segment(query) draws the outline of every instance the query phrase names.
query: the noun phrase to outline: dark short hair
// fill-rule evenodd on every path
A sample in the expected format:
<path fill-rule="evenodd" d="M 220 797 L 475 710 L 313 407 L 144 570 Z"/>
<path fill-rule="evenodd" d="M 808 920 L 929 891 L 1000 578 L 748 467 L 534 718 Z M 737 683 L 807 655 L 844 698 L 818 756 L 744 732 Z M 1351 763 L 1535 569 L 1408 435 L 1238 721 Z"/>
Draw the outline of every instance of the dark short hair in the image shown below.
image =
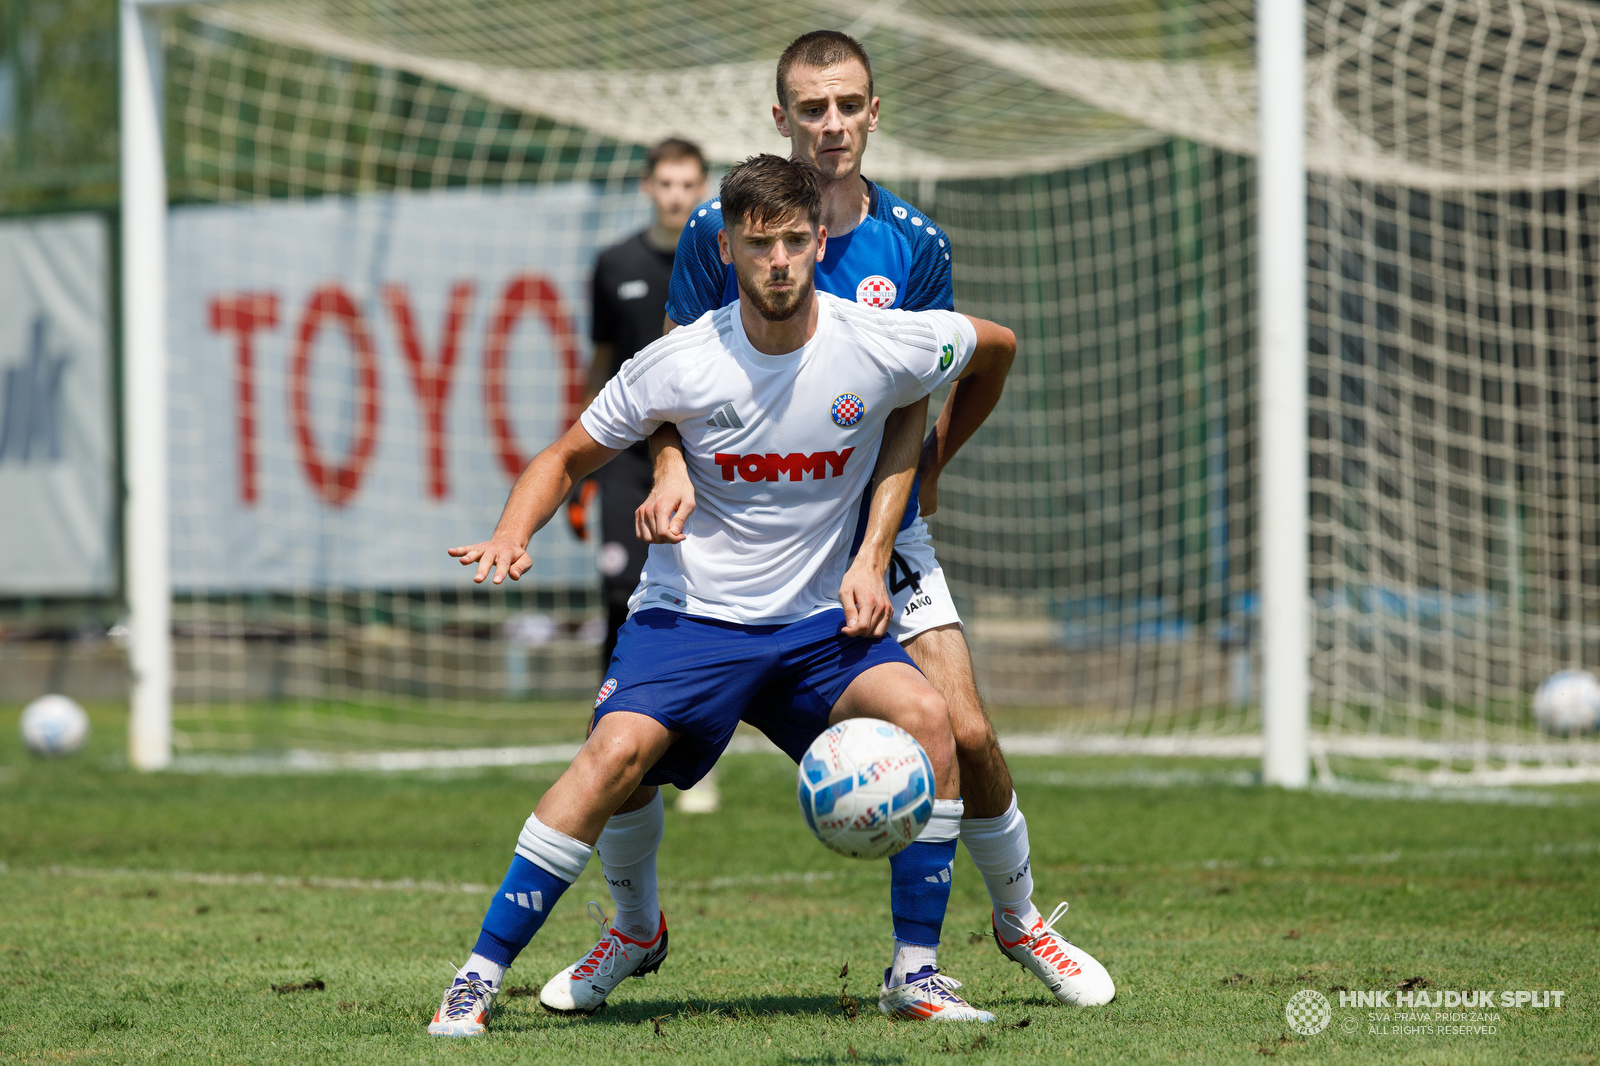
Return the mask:
<path fill-rule="evenodd" d="M 861 63 L 867 74 L 869 100 L 873 94 L 873 77 L 870 59 L 861 44 L 852 37 L 842 32 L 830 30 L 816 30 L 802 35 L 789 44 L 778 61 L 776 80 L 777 97 L 780 104 L 787 107 L 787 82 L 790 71 L 796 64 L 818 69 L 825 69 L 853 59 Z"/>
<path fill-rule="evenodd" d="M 679 138 L 668 138 L 654 145 L 649 151 L 646 158 L 646 176 L 652 175 L 661 163 L 689 159 L 696 161 L 703 175 L 707 170 L 707 164 L 701 149 L 693 142 Z"/>
<path fill-rule="evenodd" d="M 814 166 L 808 162 L 763 153 L 747 159 L 731 167 L 721 182 L 719 198 L 725 224 L 764 224 L 801 214 L 815 227 L 820 221 L 821 213 L 820 177 Z"/>

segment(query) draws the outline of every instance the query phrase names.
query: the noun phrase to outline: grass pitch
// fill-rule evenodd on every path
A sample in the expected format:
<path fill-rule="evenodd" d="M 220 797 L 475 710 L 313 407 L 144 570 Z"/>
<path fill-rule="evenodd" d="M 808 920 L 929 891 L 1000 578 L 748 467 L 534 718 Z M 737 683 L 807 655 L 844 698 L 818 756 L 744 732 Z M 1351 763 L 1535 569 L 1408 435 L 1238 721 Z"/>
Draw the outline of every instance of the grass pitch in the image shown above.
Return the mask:
<path fill-rule="evenodd" d="M 1012 761 L 1031 831 L 1039 904 L 1073 901 L 1062 930 L 1105 962 L 1120 990 L 1109 1007 L 1062 1009 L 987 939 L 987 897 L 963 852 L 940 960 L 974 1002 L 998 1014 L 991 1027 L 887 1021 L 876 1013 L 876 983 L 888 957 L 887 866 L 839 859 L 811 840 L 793 804 L 793 769 L 782 757 L 736 756 L 723 761 L 724 812 L 692 818 L 670 811 L 660 870 L 673 951 L 661 974 L 624 985 L 597 1017 L 571 1020 L 543 1014 L 530 992 L 594 941 L 583 902 L 607 899 L 594 861 L 510 974 L 492 1035 L 472 1041 L 430 1040 L 423 1031 L 452 968 L 464 958 L 522 821 L 559 766 L 444 774 L 263 776 L 139 775 L 118 767 L 119 723 L 98 715 L 95 748 L 72 760 L 49 764 L 26 758 L 8 726 L 0 747 L 0 1060 L 26 1062 L 651 1062 L 807 1064 L 1108 1061 L 1595 1062 L 1600 1039 L 1600 789 L 1546 789 L 1485 803 L 1283 792 L 1240 783 L 1251 766 L 1198 762 L 1021 758 Z M 1494 1007 L 1494 1033 L 1406 1033 L 1383 1012 L 1340 1007 L 1338 990 L 1390 990 L 1405 984 L 1427 990 L 1563 990 L 1561 1008 Z M 1290 1029 L 1283 1008 L 1303 988 L 1332 999 L 1332 1025 L 1311 1037 Z"/>

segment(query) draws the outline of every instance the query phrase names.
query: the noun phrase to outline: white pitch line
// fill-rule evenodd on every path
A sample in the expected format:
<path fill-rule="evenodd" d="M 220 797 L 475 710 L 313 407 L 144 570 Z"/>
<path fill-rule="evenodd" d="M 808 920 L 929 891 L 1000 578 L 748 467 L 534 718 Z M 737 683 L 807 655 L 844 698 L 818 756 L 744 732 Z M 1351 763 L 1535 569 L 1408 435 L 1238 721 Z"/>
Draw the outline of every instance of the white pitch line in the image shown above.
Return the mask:
<path fill-rule="evenodd" d="M 1479 786 L 1484 787 L 1501 787 L 1523 785 L 1552 785 L 1600 783 L 1600 765 L 1550 766 L 1525 767 L 1520 765 L 1494 769 L 1482 769 L 1460 772 L 1445 770 L 1436 770 L 1413 778 L 1421 784 L 1438 787 Z M 1391 773 L 1398 779 L 1411 781 L 1413 776 L 1397 769 Z"/>
<path fill-rule="evenodd" d="M 1441 769 L 1424 775 L 1395 771 L 1411 789 L 1383 795 L 1365 787 L 1335 786 L 1334 790 L 1377 798 L 1489 800 L 1486 790 L 1515 785 L 1600 783 L 1600 747 L 1592 745 L 1503 745 L 1498 748 L 1416 743 L 1401 740 L 1314 735 L 1314 747 L 1323 754 L 1373 758 L 1404 757 L 1433 759 L 1492 758 L 1523 762 L 1538 758 L 1549 764 L 1535 767 L 1517 765 L 1459 773 Z M 338 772 L 450 771 L 569 763 L 581 747 L 576 743 L 531 746 L 376 752 L 330 752 L 296 749 L 280 754 L 183 754 L 174 759 L 173 772 L 233 775 L 264 775 Z M 1096 734 L 1034 733 L 1001 735 L 1001 748 L 1010 756 L 1113 756 L 1258 758 L 1261 752 L 1259 736 L 1128 737 Z M 727 746 L 727 755 L 776 754 L 780 750 L 762 735 L 741 733 Z M 1417 785 L 1438 788 L 1437 797 L 1416 790 Z M 1546 800 L 1503 800 L 1544 806 Z M 1145 783 L 1156 784 L 1155 774 Z"/>
<path fill-rule="evenodd" d="M 450 883 L 409 879 L 392 880 L 318 877 L 293 877 L 255 873 L 211 873 L 180 870 L 163 870 L 128 868 L 101 868 L 54 865 L 46 867 L 12 869 L 0 863 L 0 873 L 32 873 L 73 878 L 150 878 L 188 883 L 231 886 L 259 886 L 279 888 L 316 888 L 320 889 L 455 893 L 459 892 L 480 894 L 492 891 L 492 886 L 469 883 Z"/>
<path fill-rule="evenodd" d="M 1389 865 L 1463 859 L 1487 859 L 1523 856 L 1593 855 L 1600 852 L 1600 841 L 1580 841 L 1568 843 L 1499 848 L 1466 847 L 1428 851 L 1391 850 L 1383 852 L 1336 855 L 1262 856 L 1239 858 L 1207 858 L 1168 863 L 1067 865 L 1055 868 L 1076 874 L 1120 874 L 1201 870 L 1218 871 L 1289 868 Z M 0 861 L 0 875 L 29 874 L 88 879 L 141 878 L 210 885 L 282 888 L 485 894 L 495 890 L 490 885 L 405 879 L 393 880 L 316 877 L 293 877 L 255 873 L 208 873 L 195 871 L 61 866 L 13 868 Z M 878 866 L 865 864 L 857 870 L 789 871 L 757 875 L 740 875 L 701 881 L 662 881 L 662 889 L 693 892 L 783 884 L 807 884 L 849 878 Z"/>
<path fill-rule="evenodd" d="M 1476 785 L 1451 779 L 1436 781 L 1371 781 L 1343 778 L 1319 778 L 1311 783 L 1309 791 L 1357 798 L 1543 807 L 1591 805 L 1588 797 Z M 1140 769 L 1104 772 L 1042 771 L 1012 768 L 1014 783 L 1086 789 L 1107 788 L 1260 787 L 1259 775 L 1253 771 L 1224 772 L 1189 769 Z"/>
<path fill-rule="evenodd" d="M 315 877 L 294 877 L 261 873 L 212 873 L 191 871 L 112 867 L 105 868 L 55 865 L 33 868 L 11 867 L 0 861 L 0 875 L 29 873 L 68 878 L 95 879 L 142 878 L 206 885 L 267 887 L 271 888 L 484 894 L 494 891 L 493 886 L 473 883 L 452 883 L 405 878 L 397 880 Z M 851 877 L 854 871 L 787 871 L 770 874 L 730 876 L 703 881 L 662 881 L 661 888 L 682 891 L 706 891 L 794 883 L 807 884 Z"/>
<path fill-rule="evenodd" d="M 662 882 L 662 887 L 693 891 L 704 891 L 743 887 L 750 887 L 768 884 L 801 883 L 812 883 L 853 876 L 853 871 L 809 871 L 805 872 L 788 872 L 764 875 L 732 876 L 697 882 Z"/>
<path fill-rule="evenodd" d="M 582 745 L 570 743 L 538 746 L 374 752 L 328 752 L 294 749 L 279 755 L 257 754 L 236 755 L 220 754 L 180 755 L 173 760 L 172 773 L 216 773 L 226 775 L 263 775 L 357 771 L 395 772 L 429 770 L 453 770 L 571 763 Z M 726 754 L 782 753 L 778 748 L 763 736 L 742 735 L 734 737 L 726 749 Z"/>
<path fill-rule="evenodd" d="M 217 773 L 225 775 L 265 775 L 349 771 L 399 772 L 403 771 L 467 769 L 569 763 L 581 748 L 577 743 L 521 747 L 342 753 L 295 749 L 280 755 L 183 755 L 174 759 L 173 770 L 180 773 Z"/>
<path fill-rule="evenodd" d="M 1561 845 L 1545 844 L 1524 848 L 1489 848 L 1469 847 L 1423 851 L 1392 850 L 1387 852 L 1318 856 L 1262 856 L 1233 859 L 1202 859 L 1171 863 L 1143 864 L 1089 864 L 1060 868 L 1082 874 L 1096 874 L 1199 870 L 1246 870 L 1259 869 L 1387 865 L 1461 859 L 1505 858 L 1519 856 L 1591 855 L 1600 852 L 1600 842 L 1575 842 Z"/>

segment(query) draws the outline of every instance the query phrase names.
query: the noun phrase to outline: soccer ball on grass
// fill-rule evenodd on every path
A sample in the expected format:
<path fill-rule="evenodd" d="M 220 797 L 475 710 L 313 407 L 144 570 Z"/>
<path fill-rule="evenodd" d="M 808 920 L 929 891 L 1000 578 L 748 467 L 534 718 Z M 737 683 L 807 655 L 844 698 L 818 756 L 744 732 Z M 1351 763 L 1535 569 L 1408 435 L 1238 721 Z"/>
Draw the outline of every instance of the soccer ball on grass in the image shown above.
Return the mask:
<path fill-rule="evenodd" d="M 1562 670 L 1550 676 L 1537 688 L 1533 701 L 1534 716 L 1544 731 L 1558 735 L 1566 735 L 1590 732 L 1600 726 L 1600 683 L 1593 674 L 1582 670 Z"/>
<path fill-rule="evenodd" d="M 60 756 L 72 754 L 82 748 L 89 734 L 89 719 L 83 708 L 75 701 L 65 695 L 49 694 L 35 699 L 24 708 L 20 723 L 21 734 L 26 747 L 37 756 Z"/>
<path fill-rule="evenodd" d="M 909 733 L 889 723 L 873 719 L 849 719 L 827 729 L 812 744 L 801 760 L 798 777 L 798 802 L 810 828 L 824 845 L 843 856 L 876 859 L 894 855 L 915 840 L 933 813 L 934 781 L 930 760 L 921 746 Z"/>

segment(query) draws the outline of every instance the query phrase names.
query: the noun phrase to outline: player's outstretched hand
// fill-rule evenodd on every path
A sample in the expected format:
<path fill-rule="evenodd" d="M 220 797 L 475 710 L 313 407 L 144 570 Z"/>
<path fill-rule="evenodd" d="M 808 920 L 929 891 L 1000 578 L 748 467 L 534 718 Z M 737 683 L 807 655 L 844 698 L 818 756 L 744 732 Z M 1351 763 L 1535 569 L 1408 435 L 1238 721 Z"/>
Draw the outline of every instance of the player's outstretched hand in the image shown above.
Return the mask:
<path fill-rule="evenodd" d="M 675 472 L 663 478 L 658 467 L 657 479 L 648 498 L 635 512 L 636 536 L 646 543 L 680 543 L 686 539 L 683 530 L 687 520 L 696 507 L 694 490 L 685 470 L 680 474 Z"/>
<path fill-rule="evenodd" d="M 473 578 L 474 583 L 482 583 L 492 569 L 496 571 L 493 584 L 501 584 L 506 576 L 516 580 L 529 570 L 532 564 L 524 546 L 508 540 L 493 539 L 473 545 L 447 549 L 451 557 L 458 558 L 464 566 L 477 564 L 477 570 Z"/>
<path fill-rule="evenodd" d="M 862 556 L 858 556 L 842 580 L 839 597 L 846 614 L 846 623 L 840 632 L 847 637 L 880 637 L 885 634 L 893 613 L 893 605 L 885 584 L 882 569 L 862 565 Z"/>

